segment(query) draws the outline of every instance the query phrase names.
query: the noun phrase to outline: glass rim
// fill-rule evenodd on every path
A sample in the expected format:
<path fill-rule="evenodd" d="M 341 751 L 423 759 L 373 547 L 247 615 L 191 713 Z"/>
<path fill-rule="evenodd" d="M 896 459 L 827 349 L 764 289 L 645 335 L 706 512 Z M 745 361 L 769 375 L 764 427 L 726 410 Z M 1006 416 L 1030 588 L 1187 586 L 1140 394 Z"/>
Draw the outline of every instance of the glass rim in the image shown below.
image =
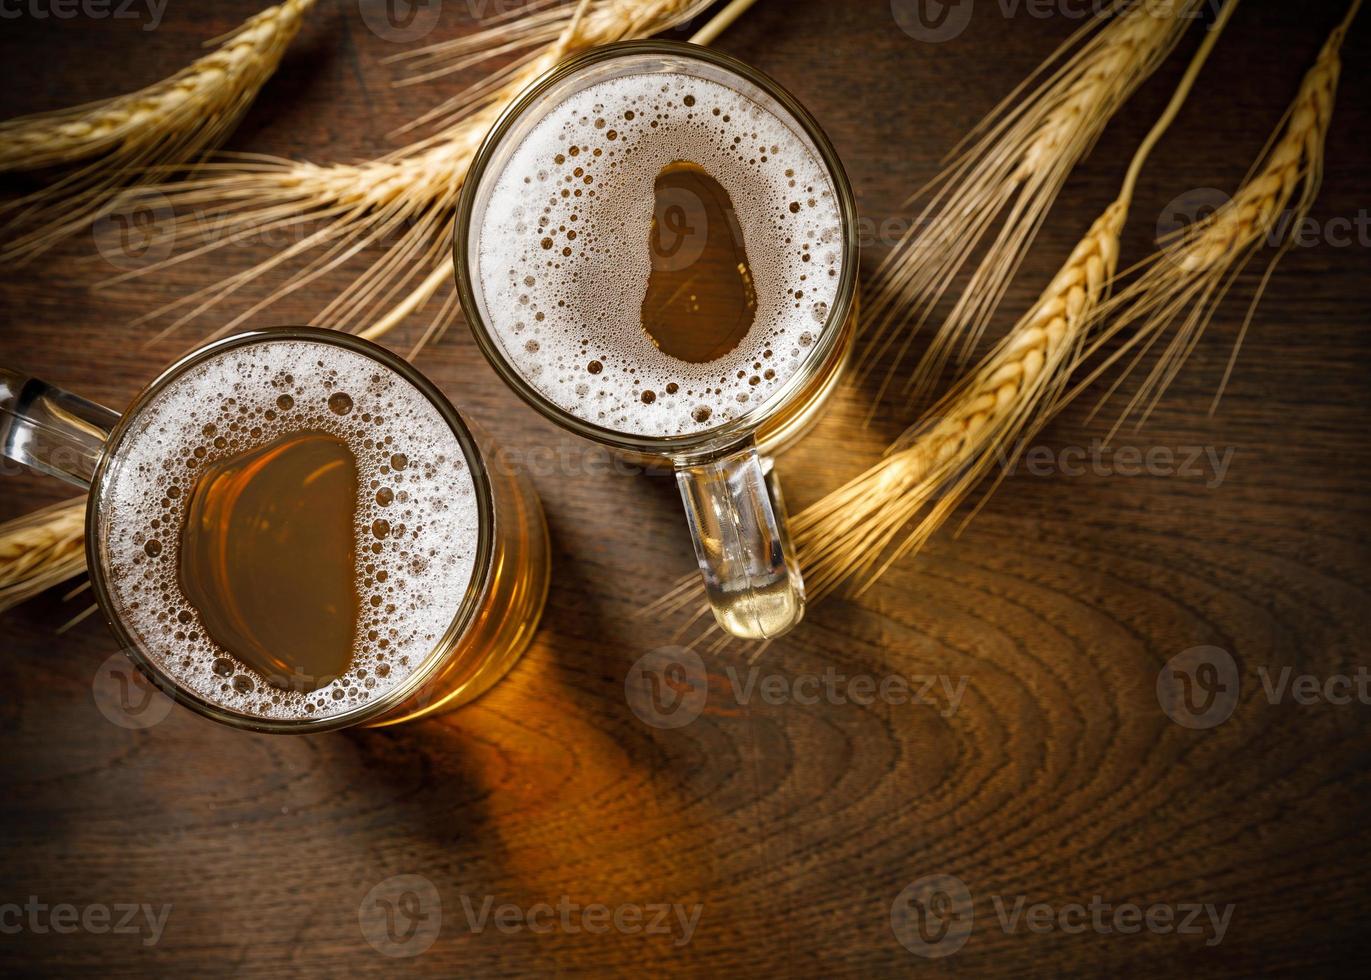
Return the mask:
<path fill-rule="evenodd" d="M 90 486 L 85 525 L 85 549 L 90 580 L 99 605 L 125 654 L 168 698 L 218 722 L 240 729 L 273 734 L 302 734 L 323 732 L 354 726 L 383 714 L 418 691 L 443 662 L 438 652 L 450 649 L 473 619 L 479 600 L 489 588 L 494 544 L 494 500 L 484 458 L 467 424 L 439 388 L 409 363 L 378 344 L 349 333 L 320 327 L 284 326 L 248 330 L 204 344 L 177 359 L 146 385 L 125 409 L 106 440 Z M 472 578 L 447 628 L 424 656 L 424 662 L 402 683 L 376 700 L 333 715 L 293 719 L 263 718 L 221 706 L 178 683 L 157 666 L 125 625 L 110 594 L 100 553 L 100 504 L 106 472 L 128 430 L 153 398 L 185 371 L 229 349 L 291 339 L 343 348 L 371 359 L 409 382 L 432 404 L 455 435 L 465 456 L 474 486 L 478 513 L 478 529 Z"/>
<path fill-rule="evenodd" d="M 828 363 L 838 347 L 855 297 L 859 255 L 855 198 L 847 174 L 826 133 L 808 110 L 774 79 L 742 61 L 712 49 L 687 42 L 664 40 L 629 40 L 603 45 L 565 59 L 534 80 L 508 105 L 485 136 L 471 164 L 458 200 L 453 239 L 454 274 L 466 321 L 483 354 L 509 387 L 540 414 L 577 434 L 619 450 L 682 460 L 714 454 L 718 449 L 746 441 L 770 419 L 783 410 Z M 760 405 L 726 423 L 697 432 L 668 436 L 640 435 L 598 425 L 563 409 L 531 384 L 510 362 L 498 340 L 492 336 L 477 301 L 476 277 L 471 274 L 478 257 L 468 248 L 475 205 L 490 162 L 512 128 L 553 86 L 586 69 L 605 62 L 644 55 L 700 61 L 737 76 L 765 93 L 789 116 L 811 142 L 830 179 L 839 207 L 843 259 L 838 288 L 815 347 L 798 371 L 778 391 Z"/>

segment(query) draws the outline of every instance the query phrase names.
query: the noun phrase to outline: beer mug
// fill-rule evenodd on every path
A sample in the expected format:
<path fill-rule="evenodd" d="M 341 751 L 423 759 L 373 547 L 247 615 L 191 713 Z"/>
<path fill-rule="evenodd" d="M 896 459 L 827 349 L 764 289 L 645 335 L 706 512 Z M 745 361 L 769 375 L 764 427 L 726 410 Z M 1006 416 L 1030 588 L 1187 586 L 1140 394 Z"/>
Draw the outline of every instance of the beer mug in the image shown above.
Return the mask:
<path fill-rule="evenodd" d="M 529 643 L 543 606 L 549 579 L 549 548 L 542 508 L 526 478 L 507 467 L 428 379 L 384 348 L 350 335 L 311 327 L 248 331 L 207 345 L 183 357 L 148 386 L 122 415 L 8 369 L 0 369 L 0 447 L 6 457 L 88 489 L 86 563 L 97 600 L 125 651 L 146 677 L 171 698 L 221 723 L 261 732 L 309 733 L 359 725 L 390 725 L 467 704 L 503 676 Z"/>
<path fill-rule="evenodd" d="M 777 83 L 734 59 L 695 45 L 646 40 L 603 46 L 570 59 L 532 83 L 498 119 L 474 159 L 459 202 L 454 244 L 455 270 L 464 311 L 479 346 L 500 375 L 525 401 L 554 422 L 644 465 L 674 468 L 709 601 L 719 625 L 733 635 L 752 639 L 777 637 L 801 621 L 804 590 L 770 456 L 809 426 L 836 385 L 851 348 L 856 300 L 857 251 L 854 197 L 837 155 L 815 120 Z"/>

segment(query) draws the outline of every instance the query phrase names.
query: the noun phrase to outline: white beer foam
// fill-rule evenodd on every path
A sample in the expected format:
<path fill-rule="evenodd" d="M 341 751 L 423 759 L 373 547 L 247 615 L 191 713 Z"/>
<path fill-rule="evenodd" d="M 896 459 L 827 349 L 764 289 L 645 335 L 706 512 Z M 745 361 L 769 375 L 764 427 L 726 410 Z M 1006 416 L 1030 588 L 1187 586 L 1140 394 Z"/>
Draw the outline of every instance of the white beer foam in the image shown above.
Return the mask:
<path fill-rule="evenodd" d="M 265 719 L 319 719 L 345 712 L 386 695 L 419 666 L 450 625 L 473 577 L 480 514 L 470 468 L 459 441 L 436 407 L 416 387 L 368 357 L 334 345 L 298 340 L 270 340 L 224 351 L 177 376 L 146 405 L 121 442 L 101 488 L 99 540 L 111 598 L 125 626 L 157 668 L 181 686 L 226 709 Z M 357 532 L 359 621 L 350 670 L 333 682 L 311 693 L 282 691 L 211 641 L 178 585 L 179 530 L 196 476 L 205 465 L 302 430 L 326 431 L 346 441 L 356 457 L 358 470 Z M 329 409 L 329 397 L 341 392 L 352 398 L 352 410 L 342 416 Z M 389 522 L 390 532 L 379 541 L 371 527 L 376 520 Z"/>
<path fill-rule="evenodd" d="M 508 159 L 480 217 L 479 275 L 487 322 L 510 362 L 551 402 L 584 420 L 624 433 L 665 436 L 699 432 L 723 424 L 763 404 L 791 379 L 814 351 L 841 282 L 843 254 L 841 211 L 827 171 L 810 140 L 776 115 L 724 84 L 682 73 L 650 73 L 605 80 L 572 95 L 539 120 Z M 738 216 L 758 299 L 751 331 L 731 353 L 703 365 L 685 362 L 661 352 L 642 328 L 641 311 L 651 272 L 649 241 L 656 177 L 665 166 L 681 159 L 700 165 L 728 192 Z"/>

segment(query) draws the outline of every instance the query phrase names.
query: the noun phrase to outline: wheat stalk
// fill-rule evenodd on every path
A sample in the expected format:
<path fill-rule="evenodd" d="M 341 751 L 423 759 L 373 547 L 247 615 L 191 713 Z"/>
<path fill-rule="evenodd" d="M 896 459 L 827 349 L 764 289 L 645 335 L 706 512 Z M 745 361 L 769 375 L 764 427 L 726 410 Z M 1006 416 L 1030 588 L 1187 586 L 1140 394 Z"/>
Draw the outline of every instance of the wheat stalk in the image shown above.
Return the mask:
<path fill-rule="evenodd" d="M 931 195 L 919 215 L 876 272 L 866 315 L 868 336 L 858 374 L 871 373 L 884 354 L 899 341 L 873 404 L 880 403 L 911 345 L 978 246 L 993 233 L 989 246 L 904 387 L 916 399 L 934 384 L 960 338 L 959 363 L 969 358 L 1072 169 L 1090 151 L 1112 115 L 1167 56 L 1198 11 L 1198 0 L 1143 0 L 1113 4 L 1110 17 L 1097 17 L 1074 34 L 1051 58 L 993 110 L 966 139 L 972 143 L 953 157 L 931 184 L 910 200 Z M 1042 74 L 1045 79 L 1026 97 L 1021 93 Z M 1074 49 L 1073 54 L 1049 74 L 1049 68 Z"/>
<path fill-rule="evenodd" d="M 194 243 L 165 260 L 116 276 L 111 283 L 158 272 L 166 267 L 257 236 L 290 233 L 310 222 L 319 226 L 259 263 L 145 314 L 135 323 L 176 315 L 160 336 L 174 331 L 234 295 L 241 287 L 298 260 L 304 263 L 268 296 L 222 324 L 213 337 L 231 331 L 276 301 L 346 264 L 368 248 L 380 245 L 386 250 L 318 313 L 317 320 L 373 338 L 382 335 L 444 288 L 448 294 L 424 330 L 421 345 L 446 327 L 458 312 L 449 253 L 456 202 L 468 168 L 487 131 L 503 109 L 524 87 L 572 52 L 626 38 L 646 36 L 700 13 L 713 0 L 581 0 L 574 10 L 544 11 L 530 27 L 515 25 L 485 36 L 485 45 L 506 37 L 533 44 L 546 39 L 548 23 L 561 25 L 555 40 L 523 59 L 494 86 L 479 86 L 459 104 L 465 115 L 429 137 L 378 159 L 354 164 L 321 165 L 272 157 L 237 155 L 193 166 L 185 180 L 152 188 L 178 215 L 162 233 L 173 243 Z"/>
<path fill-rule="evenodd" d="M 847 582 L 855 582 L 858 593 L 870 587 L 894 562 L 925 544 L 998 462 L 1009 462 L 1064 403 L 1063 390 L 1090 326 L 1116 272 L 1120 237 L 1142 166 L 1183 105 L 1198 74 L 1239 2 L 1228 0 L 1185 71 L 1165 110 L 1134 153 L 1117 197 L 1094 222 L 1036 302 L 978 366 L 937 403 L 923 422 L 907 430 L 877 464 L 804 510 L 791 522 L 808 598 L 816 602 Z M 654 613 L 670 612 L 694 604 L 698 610 L 691 625 L 708 613 L 699 607 L 699 576 L 688 576 L 649 609 Z M 731 642 L 724 636 L 715 645 Z"/>
<path fill-rule="evenodd" d="M 1134 349 L 1134 358 L 1101 398 L 1106 402 L 1171 326 L 1177 326 L 1154 366 L 1139 386 L 1110 431 L 1111 436 L 1129 416 L 1136 414 L 1138 426 L 1145 421 L 1200 339 L 1221 301 L 1250 261 L 1271 237 L 1283 240 L 1270 259 L 1251 300 L 1210 410 L 1214 411 L 1228 381 L 1260 299 L 1277 263 L 1294 242 L 1294 235 L 1310 211 L 1322 180 L 1324 149 L 1340 73 L 1340 50 L 1348 28 L 1362 1 L 1354 0 L 1345 18 L 1330 35 L 1267 147 L 1235 195 L 1208 217 L 1188 227 L 1137 267 L 1142 274 L 1094 315 L 1094 320 L 1109 322 L 1082 357 L 1095 353 L 1124 330 L 1129 337 L 1075 388 L 1077 392 Z"/>
<path fill-rule="evenodd" d="M 85 568 L 84 535 L 86 497 L 81 497 L 49 506 L 0 525 L 0 613 L 34 595 L 81 572 Z"/>
<path fill-rule="evenodd" d="M 432 80 L 481 64 L 497 56 L 525 52 L 508 65 L 458 93 L 398 130 L 403 132 L 429 124 L 441 127 L 457 122 L 512 81 L 529 77 L 529 69 L 543 58 L 537 47 L 557 43 L 576 13 L 565 0 L 535 0 L 520 9 L 491 18 L 488 27 L 472 34 L 394 55 L 387 61 L 407 63 L 409 74 L 395 84 L 404 86 Z M 677 27 L 695 17 L 709 3 L 687 2 L 662 5 L 651 3 L 624 4 L 621 0 L 592 0 L 583 5 L 581 30 L 589 36 L 611 39 L 647 36 Z"/>
<path fill-rule="evenodd" d="M 6 207 L 16 212 L 6 230 L 31 228 L 0 247 L 0 260 L 28 261 L 112 210 L 123 189 L 151 182 L 156 167 L 195 159 L 227 137 L 276 66 L 315 0 L 289 0 L 258 13 L 218 41 L 219 47 L 171 77 L 135 92 L 63 110 L 27 116 L 0 123 L 0 173 L 85 163 L 53 184 Z"/>

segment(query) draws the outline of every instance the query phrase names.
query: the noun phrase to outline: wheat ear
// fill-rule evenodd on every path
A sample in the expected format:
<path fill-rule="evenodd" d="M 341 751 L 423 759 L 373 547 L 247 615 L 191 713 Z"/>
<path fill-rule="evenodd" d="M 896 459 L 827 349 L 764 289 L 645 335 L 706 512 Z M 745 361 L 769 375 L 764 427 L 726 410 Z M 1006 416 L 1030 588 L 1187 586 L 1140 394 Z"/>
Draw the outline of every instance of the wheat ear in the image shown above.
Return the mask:
<path fill-rule="evenodd" d="M 288 234 L 309 224 L 319 226 L 259 263 L 145 314 L 136 323 L 175 315 L 162 335 L 177 329 L 233 296 L 241 287 L 296 261 L 302 263 L 270 295 L 223 323 L 214 336 L 229 332 L 284 296 L 345 265 L 370 246 L 384 246 L 385 252 L 318 313 L 316 320 L 373 338 L 383 334 L 443 289 L 448 293 L 423 332 L 421 344 L 447 327 L 458 313 L 449 253 L 456 202 L 468 168 L 484 136 L 501 111 L 526 85 L 572 52 L 626 38 L 646 36 L 703 10 L 712 0 L 582 0 L 569 15 L 560 10 L 562 32 L 496 87 L 464 105 L 468 114 L 437 133 L 379 159 L 353 164 L 322 165 L 262 156 L 228 156 L 192 167 L 184 180 L 152 188 L 178 214 L 162 233 L 182 250 L 164 260 L 115 277 L 111 283 L 150 274 L 256 236 Z"/>
<path fill-rule="evenodd" d="M 1062 404 L 1063 389 L 1092 319 L 1116 271 L 1120 236 L 1142 166 L 1183 105 L 1239 0 L 1228 0 L 1187 67 L 1167 107 L 1134 153 L 1117 197 L 1095 221 L 1037 301 L 988 356 L 932 409 L 927 419 L 907 431 L 876 465 L 799 513 L 791 524 L 809 599 L 816 602 L 850 580 L 864 591 L 895 561 L 924 545 L 997 463 L 1011 461 Z M 696 602 L 699 596 L 698 576 L 690 576 L 651 608 L 664 613 Z"/>
<path fill-rule="evenodd" d="M 85 568 L 84 533 L 86 498 L 81 497 L 46 507 L 0 525 L 0 613 L 34 595 L 81 572 Z"/>
<path fill-rule="evenodd" d="M 1159 358 L 1125 406 L 1110 435 L 1131 415 L 1141 426 L 1193 350 L 1223 298 L 1257 252 L 1272 238 L 1281 241 L 1267 264 L 1244 319 L 1211 408 L 1217 407 L 1260 299 L 1277 263 L 1290 247 L 1317 194 L 1322 179 L 1324 151 L 1340 72 L 1340 49 L 1362 0 L 1354 0 L 1344 20 L 1332 31 L 1267 148 L 1233 198 L 1204 219 L 1193 224 L 1138 266 L 1142 273 L 1094 316 L 1107 324 L 1083 356 L 1090 356 L 1123 331 L 1128 338 L 1076 387 L 1077 392 L 1131 351 L 1134 357 L 1100 400 L 1107 401 L 1152 347 L 1175 327 Z"/>
<path fill-rule="evenodd" d="M 315 0 L 288 0 L 260 12 L 218 41 L 218 47 L 173 76 L 136 92 L 68 109 L 23 117 L 0 123 L 0 172 L 85 163 L 53 184 L 8 206 L 14 213 L 6 230 L 29 229 L 0 247 L 0 260 L 27 261 L 111 211 L 123 189 L 151 182 L 156 167 L 193 160 L 220 143 L 230 133 L 277 65 Z"/>
<path fill-rule="evenodd" d="M 997 451 L 1011 451 L 1016 439 L 1029 439 L 1045 421 L 1037 410 L 1060 391 L 1064 371 L 1081 339 L 1081 324 L 1099 301 L 1116 269 L 1119 237 L 1127 206 L 1117 200 L 1098 218 L 1038 301 L 980 366 L 931 410 L 930 419 L 906 433 L 875 467 L 809 507 L 793 523 L 808 593 L 817 600 L 851 577 L 867 586 L 897 559 L 924 544 L 997 462 Z"/>
<path fill-rule="evenodd" d="M 960 340 L 959 363 L 968 360 L 1072 169 L 1091 149 L 1111 117 L 1169 53 L 1198 12 L 1197 0 L 1141 0 L 1114 4 L 1111 16 L 1095 16 L 970 133 L 969 142 L 914 199 L 927 198 L 924 208 L 876 272 L 866 310 L 867 336 L 858 370 L 860 376 L 874 371 L 881 358 L 898 343 L 874 403 L 882 400 L 911 345 L 978 246 L 990 236 L 985 253 L 904 387 L 916 399 L 932 387 Z M 1025 98 L 1023 89 L 1044 74 L 1042 82 Z M 1054 71 L 1048 69 L 1074 50 Z"/>

